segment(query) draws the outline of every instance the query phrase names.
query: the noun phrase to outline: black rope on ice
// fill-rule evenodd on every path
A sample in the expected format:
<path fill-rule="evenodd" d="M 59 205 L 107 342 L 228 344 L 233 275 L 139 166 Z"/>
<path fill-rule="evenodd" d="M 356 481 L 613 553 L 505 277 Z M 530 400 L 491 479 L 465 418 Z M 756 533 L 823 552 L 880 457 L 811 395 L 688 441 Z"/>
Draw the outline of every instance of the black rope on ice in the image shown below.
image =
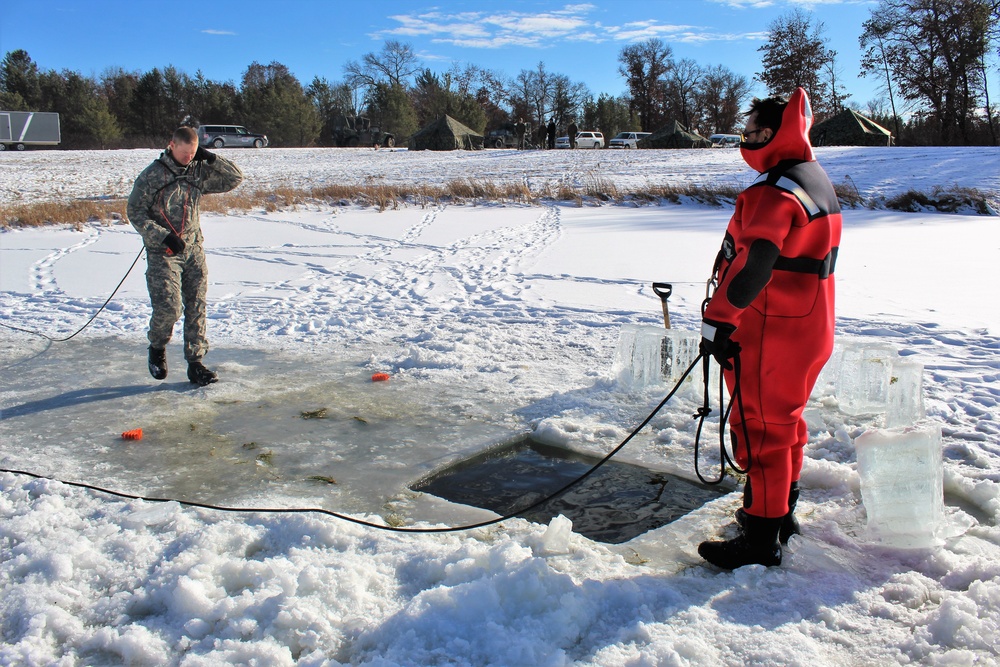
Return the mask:
<path fill-rule="evenodd" d="M 495 519 L 464 525 L 439 528 L 424 528 L 400 527 L 376 523 L 321 508 L 275 508 L 231 507 L 185 500 L 134 495 L 85 483 L 67 481 L 30 472 L 4 468 L 0 468 L 2 472 L 59 482 L 74 487 L 98 492 L 126 499 L 150 502 L 175 502 L 179 505 L 225 512 L 290 514 L 317 513 L 369 528 L 400 533 L 445 533 L 465 531 L 489 526 L 518 517 L 558 497 L 590 476 L 613 457 L 635 436 L 643 429 L 674 395 L 701 358 L 700 354 L 688 367 L 675 385 L 665 397 L 639 425 L 615 448 L 583 474 L 549 495 L 528 506 Z"/>

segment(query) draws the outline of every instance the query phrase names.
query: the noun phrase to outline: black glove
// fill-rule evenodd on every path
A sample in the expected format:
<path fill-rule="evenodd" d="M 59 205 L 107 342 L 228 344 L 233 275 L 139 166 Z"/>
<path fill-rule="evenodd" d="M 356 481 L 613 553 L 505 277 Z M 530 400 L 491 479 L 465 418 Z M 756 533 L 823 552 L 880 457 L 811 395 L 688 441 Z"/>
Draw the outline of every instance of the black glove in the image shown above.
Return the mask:
<path fill-rule="evenodd" d="M 199 146 L 193 159 L 195 161 L 203 161 L 209 164 L 213 164 L 216 158 L 216 155 L 207 150 L 203 146 Z"/>
<path fill-rule="evenodd" d="M 180 254 L 184 252 L 186 245 L 184 241 L 178 235 L 172 232 L 165 237 L 163 242 L 167 249 L 167 254 L 170 255 Z"/>
<path fill-rule="evenodd" d="M 733 366 L 729 360 L 739 354 L 741 347 L 737 342 L 731 340 L 730 337 L 736 328 L 730 324 L 708 320 L 703 320 L 702 329 L 702 340 L 700 346 L 700 350 L 703 355 L 712 355 L 725 370 L 732 370 Z"/>

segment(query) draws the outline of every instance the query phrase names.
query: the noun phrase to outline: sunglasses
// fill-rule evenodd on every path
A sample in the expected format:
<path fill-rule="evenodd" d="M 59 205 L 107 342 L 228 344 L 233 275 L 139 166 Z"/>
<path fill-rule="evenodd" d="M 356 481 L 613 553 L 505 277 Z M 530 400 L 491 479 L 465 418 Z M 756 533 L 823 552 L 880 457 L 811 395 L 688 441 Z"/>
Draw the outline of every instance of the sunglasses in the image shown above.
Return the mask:
<path fill-rule="evenodd" d="M 769 128 L 757 128 L 757 129 L 744 133 L 740 136 L 742 141 L 746 142 L 747 138 L 751 137 L 757 133 L 761 132 Z"/>

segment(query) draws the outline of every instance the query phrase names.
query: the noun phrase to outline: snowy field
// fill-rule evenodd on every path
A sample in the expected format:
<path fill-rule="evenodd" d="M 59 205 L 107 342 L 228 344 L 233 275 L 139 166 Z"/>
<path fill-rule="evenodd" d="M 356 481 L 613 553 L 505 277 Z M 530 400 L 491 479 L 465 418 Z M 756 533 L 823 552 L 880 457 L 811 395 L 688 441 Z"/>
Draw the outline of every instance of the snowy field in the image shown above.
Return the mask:
<path fill-rule="evenodd" d="M 449 204 L 385 211 L 342 206 L 202 217 L 210 268 L 208 362 L 222 380 L 204 389 L 186 383 L 178 333 L 168 350 L 170 378 L 156 383 L 144 368 L 148 307 L 141 257 L 106 310 L 76 338 L 56 343 L 9 326 L 65 338 L 83 325 L 112 293 L 142 248 L 129 224 L 95 224 L 0 232 L 0 368 L 0 467 L 55 479 L 0 472 L 0 664 L 49 665 L 704 665 L 984 665 L 1000 663 L 1000 432 L 1000 308 L 993 293 L 1000 280 L 1000 217 L 848 210 L 837 269 L 838 341 L 886 343 L 924 366 L 925 425 L 943 429 L 945 512 L 938 546 L 908 550 L 877 542 L 866 530 L 854 442 L 864 431 L 884 426 L 879 415 L 851 416 L 821 390 L 809 407 L 810 431 L 800 507 L 803 535 L 792 540 L 781 567 L 721 572 L 699 560 L 697 542 L 724 532 L 741 495 L 733 492 L 671 524 L 616 546 L 519 519 L 456 534 L 402 534 L 362 527 L 319 513 L 225 512 L 115 497 L 55 481 L 84 482 L 125 493 L 250 508 L 315 507 L 394 526 L 452 526 L 492 518 L 492 513 L 412 492 L 408 485 L 449 463 L 529 432 L 551 444 L 600 455 L 613 449 L 665 394 L 665 385 L 632 391 L 616 380 L 613 366 L 622 326 L 663 324 L 652 281 L 672 282 L 672 326 L 696 330 L 705 283 L 731 211 L 692 203 L 639 207 L 547 202 L 537 206 Z M 226 152 L 246 171 L 248 189 L 340 183 L 440 183 L 459 178 L 578 185 L 599 177 L 626 189 L 647 183 L 748 184 L 754 177 L 735 151 L 529 151 L 432 152 L 268 149 Z M 834 182 L 851 180 L 865 196 L 956 186 L 979 188 L 1000 201 L 1000 149 L 836 149 L 817 151 Z M 158 151 L 11 151 L 0 155 L 0 203 L 127 196 L 133 179 Z M 619 455 L 625 460 L 691 477 L 697 395 L 678 395 Z M 143 440 L 122 440 L 121 433 L 142 427 Z"/>

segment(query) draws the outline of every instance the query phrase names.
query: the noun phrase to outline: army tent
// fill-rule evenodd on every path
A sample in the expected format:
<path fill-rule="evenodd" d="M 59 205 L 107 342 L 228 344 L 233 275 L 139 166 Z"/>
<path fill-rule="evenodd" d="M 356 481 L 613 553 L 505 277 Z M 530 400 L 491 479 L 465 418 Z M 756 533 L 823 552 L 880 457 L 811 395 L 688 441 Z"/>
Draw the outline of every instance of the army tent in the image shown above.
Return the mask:
<path fill-rule="evenodd" d="M 484 137 L 448 115 L 444 115 L 412 135 L 409 140 L 409 150 L 444 150 L 467 149 L 483 149 Z"/>
<path fill-rule="evenodd" d="M 708 148 L 712 145 L 709 140 L 695 133 L 688 131 L 686 127 L 677 121 L 673 122 L 656 131 L 651 135 L 637 142 L 637 148 Z"/>
<path fill-rule="evenodd" d="M 866 117 L 849 108 L 815 125 L 810 132 L 810 140 L 813 146 L 890 146 L 892 141 L 892 136 L 890 131 Z"/>

